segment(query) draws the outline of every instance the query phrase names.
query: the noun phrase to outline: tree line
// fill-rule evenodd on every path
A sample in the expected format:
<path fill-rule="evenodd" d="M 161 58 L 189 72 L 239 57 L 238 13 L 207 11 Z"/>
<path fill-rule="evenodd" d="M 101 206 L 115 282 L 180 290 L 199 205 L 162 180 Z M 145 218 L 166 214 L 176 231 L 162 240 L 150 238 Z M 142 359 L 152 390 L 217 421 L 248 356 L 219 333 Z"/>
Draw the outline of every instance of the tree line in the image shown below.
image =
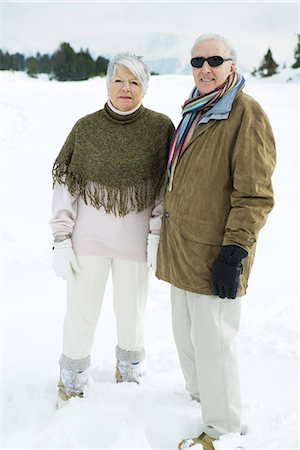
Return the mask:
<path fill-rule="evenodd" d="M 40 73 L 44 73 L 49 74 L 49 78 L 61 81 L 74 81 L 85 80 L 95 76 L 105 76 L 107 72 L 108 60 L 100 55 L 95 61 L 90 54 L 88 49 L 75 52 L 69 43 L 62 43 L 53 55 L 37 53 L 36 56 L 26 57 L 22 54 L 18 53 L 13 54 L 5 53 L 0 50 L 0 70 L 8 70 L 25 71 L 30 77 L 36 77 Z"/>
<path fill-rule="evenodd" d="M 53 55 L 37 53 L 35 56 L 26 57 L 20 53 L 11 54 L 4 52 L 0 49 L 0 70 L 6 70 L 25 71 L 30 77 L 36 77 L 40 73 L 44 73 L 49 74 L 49 78 L 61 81 L 74 81 L 85 80 L 95 76 L 105 76 L 107 72 L 107 68 L 109 60 L 101 56 L 94 60 L 90 54 L 88 49 L 75 52 L 69 43 L 61 43 L 57 51 Z M 279 66 L 274 59 L 271 48 L 269 48 L 263 58 L 259 66 L 252 71 L 252 76 L 269 77 L 279 72 Z M 294 53 L 294 62 L 291 67 L 295 69 L 300 68 L 300 33 L 297 36 L 298 41 Z"/>

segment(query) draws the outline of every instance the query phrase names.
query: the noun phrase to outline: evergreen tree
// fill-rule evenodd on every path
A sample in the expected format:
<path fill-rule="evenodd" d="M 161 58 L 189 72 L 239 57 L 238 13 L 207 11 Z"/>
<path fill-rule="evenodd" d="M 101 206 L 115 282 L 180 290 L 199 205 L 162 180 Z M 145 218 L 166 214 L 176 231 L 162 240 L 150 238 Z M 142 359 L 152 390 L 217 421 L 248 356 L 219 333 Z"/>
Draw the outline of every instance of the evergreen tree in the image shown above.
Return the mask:
<path fill-rule="evenodd" d="M 12 69 L 18 71 L 24 71 L 25 69 L 25 58 L 23 54 L 17 53 L 12 55 Z"/>
<path fill-rule="evenodd" d="M 1 69 L 4 70 L 13 70 L 13 64 L 12 57 L 8 52 L 4 53 L 1 52 Z"/>
<path fill-rule="evenodd" d="M 8 70 L 10 69 L 9 64 L 10 66 L 10 63 L 8 59 L 8 53 L 4 54 L 1 49 L 0 52 L 0 70 Z"/>
<path fill-rule="evenodd" d="M 75 62 L 76 60 L 74 79 L 77 80 L 85 80 L 95 75 L 95 62 L 91 56 L 88 50 L 84 51 L 81 49 L 76 55 Z"/>
<path fill-rule="evenodd" d="M 110 61 L 105 58 L 100 56 L 96 59 L 95 64 L 95 75 L 100 76 L 105 76 L 107 72 L 108 62 Z"/>
<path fill-rule="evenodd" d="M 52 56 L 54 78 L 60 81 L 65 81 L 72 80 L 76 79 L 76 54 L 72 47 L 67 43 L 62 43 L 59 48 L 57 52 Z"/>
<path fill-rule="evenodd" d="M 261 77 L 268 77 L 273 75 L 277 73 L 277 69 L 279 66 L 274 60 L 272 54 L 271 49 L 269 48 L 261 63 L 262 64 L 258 67 L 257 72 Z"/>
<path fill-rule="evenodd" d="M 52 58 L 47 54 L 43 54 L 45 55 L 40 56 L 39 63 L 39 72 L 42 73 L 46 73 L 48 74 L 52 72 Z"/>
<path fill-rule="evenodd" d="M 290 67 L 295 68 L 299 68 L 300 66 L 300 34 L 297 35 L 298 39 L 298 42 L 294 52 L 295 61 L 293 65 Z"/>
<path fill-rule="evenodd" d="M 29 76 L 32 77 L 36 78 L 39 71 L 38 59 L 34 57 L 30 57 L 28 58 L 27 58 L 25 63 L 26 65 L 26 71 Z"/>

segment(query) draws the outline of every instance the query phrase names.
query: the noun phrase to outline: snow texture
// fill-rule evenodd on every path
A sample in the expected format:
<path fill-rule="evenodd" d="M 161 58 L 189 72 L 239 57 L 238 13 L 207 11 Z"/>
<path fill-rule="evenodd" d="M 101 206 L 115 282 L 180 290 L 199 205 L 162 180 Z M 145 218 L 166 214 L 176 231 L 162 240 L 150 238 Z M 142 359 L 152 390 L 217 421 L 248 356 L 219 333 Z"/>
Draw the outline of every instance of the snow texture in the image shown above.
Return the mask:
<path fill-rule="evenodd" d="M 65 311 L 65 282 L 55 277 L 52 267 L 52 239 L 48 225 L 51 211 L 51 169 L 54 160 L 72 126 L 78 118 L 103 107 L 106 97 L 105 79 L 96 78 L 81 82 L 51 82 L 44 76 L 31 80 L 23 73 L 1 72 L 3 128 L 2 143 L 2 331 L 2 363 L 1 404 L 2 408 L 1 449 L 154 449 L 175 450 L 180 440 L 197 436 L 202 432 L 201 410 L 199 404 L 191 399 L 185 389 L 172 335 L 169 286 L 151 275 L 146 327 L 147 372 L 141 385 L 114 382 L 116 331 L 111 299 L 112 287 L 109 280 L 93 349 L 88 393 L 85 399 L 73 399 L 62 411 L 55 408 L 58 373 L 58 361 L 61 351 L 63 318 Z M 247 450 L 298 450 L 298 302 L 299 160 L 299 93 L 295 71 L 286 72 L 269 80 L 247 77 L 245 91 L 256 98 L 267 112 L 274 130 L 278 151 L 278 162 L 274 177 L 276 205 L 260 235 L 254 267 L 251 275 L 248 294 L 243 300 L 243 315 L 239 342 L 241 383 L 245 424 L 248 430 L 246 436 L 226 435 L 214 444 L 217 450 L 240 448 Z M 193 85 L 192 76 L 169 75 L 152 77 L 144 105 L 170 116 L 177 126 L 180 119 L 180 110 Z"/>

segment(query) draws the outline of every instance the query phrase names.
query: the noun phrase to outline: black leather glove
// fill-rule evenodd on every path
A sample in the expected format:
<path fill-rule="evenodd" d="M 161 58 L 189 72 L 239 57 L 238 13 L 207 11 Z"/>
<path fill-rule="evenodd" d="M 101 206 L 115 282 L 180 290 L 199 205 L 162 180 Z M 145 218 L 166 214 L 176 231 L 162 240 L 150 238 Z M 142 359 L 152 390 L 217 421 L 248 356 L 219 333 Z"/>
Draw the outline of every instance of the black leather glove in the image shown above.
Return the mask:
<path fill-rule="evenodd" d="M 237 291 L 240 283 L 240 276 L 243 270 L 242 260 L 248 255 L 248 252 L 242 248 L 236 245 L 222 246 L 221 253 L 213 265 L 212 272 L 212 280 L 211 278 L 213 293 L 221 298 L 226 298 L 232 299 L 236 298 Z"/>

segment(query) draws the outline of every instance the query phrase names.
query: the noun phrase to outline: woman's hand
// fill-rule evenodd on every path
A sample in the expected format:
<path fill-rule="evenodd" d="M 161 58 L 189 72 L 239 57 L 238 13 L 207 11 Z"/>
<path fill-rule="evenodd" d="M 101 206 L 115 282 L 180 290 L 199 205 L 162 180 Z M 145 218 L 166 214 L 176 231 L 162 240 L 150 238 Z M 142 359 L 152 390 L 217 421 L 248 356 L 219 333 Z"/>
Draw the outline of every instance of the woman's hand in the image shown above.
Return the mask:
<path fill-rule="evenodd" d="M 159 235 L 153 234 L 149 233 L 151 234 L 148 234 L 147 243 L 147 265 L 149 268 L 151 267 L 155 275 L 156 271 L 156 267 L 157 253 L 160 237 Z"/>
<path fill-rule="evenodd" d="M 56 275 L 66 280 L 70 277 L 75 275 L 76 273 L 80 273 L 80 268 L 78 264 L 77 259 L 72 247 L 72 243 L 71 239 L 66 239 L 60 242 L 54 243 L 53 249 L 54 251 L 53 264 L 54 270 Z"/>

